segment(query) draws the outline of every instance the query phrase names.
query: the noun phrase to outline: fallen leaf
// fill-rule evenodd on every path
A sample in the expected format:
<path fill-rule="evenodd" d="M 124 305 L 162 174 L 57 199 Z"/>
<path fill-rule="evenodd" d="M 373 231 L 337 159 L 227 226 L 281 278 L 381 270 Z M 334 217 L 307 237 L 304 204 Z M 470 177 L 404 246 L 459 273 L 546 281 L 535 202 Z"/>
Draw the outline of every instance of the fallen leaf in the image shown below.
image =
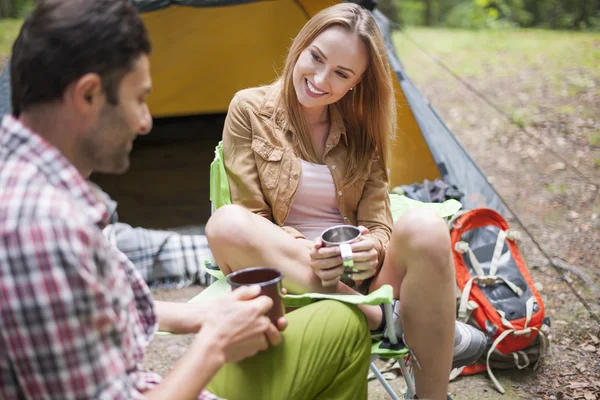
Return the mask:
<path fill-rule="evenodd" d="M 587 400 L 596 400 L 597 398 L 594 394 L 590 392 L 586 392 L 585 394 L 584 392 L 584 398 Z"/>
<path fill-rule="evenodd" d="M 600 339 L 596 336 L 590 333 L 588 333 L 589 336 L 594 344 L 600 344 Z"/>
<path fill-rule="evenodd" d="M 591 353 L 596 352 L 596 347 L 592 345 L 583 345 L 582 348 L 584 351 L 591 352 Z"/>
<path fill-rule="evenodd" d="M 576 389 L 585 388 L 589 387 L 589 384 L 586 382 L 571 382 L 568 387 L 571 389 Z"/>

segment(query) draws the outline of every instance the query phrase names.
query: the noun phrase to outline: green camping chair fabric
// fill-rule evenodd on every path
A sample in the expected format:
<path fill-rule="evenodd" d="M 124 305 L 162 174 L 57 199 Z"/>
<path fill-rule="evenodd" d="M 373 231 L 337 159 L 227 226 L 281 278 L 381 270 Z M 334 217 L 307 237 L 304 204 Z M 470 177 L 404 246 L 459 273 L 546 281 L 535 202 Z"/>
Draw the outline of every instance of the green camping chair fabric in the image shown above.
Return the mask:
<path fill-rule="evenodd" d="M 314 301 L 330 299 L 356 305 L 384 305 L 384 315 L 388 329 L 386 333 L 387 337 L 373 343 L 371 351 L 372 356 L 370 368 L 392 399 L 399 400 L 399 398 L 379 371 L 373 361 L 378 357 L 394 359 L 404 359 L 409 353 L 409 349 L 398 341 L 393 322 L 393 288 L 389 285 L 385 285 L 368 295 L 353 295 L 310 293 L 296 295 L 288 294 L 283 296 L 285 307 L 299 307 L 307 305 Z M 223 154 L 222 141 L 215 148 L 215 156 L 210 168 L 210 198 L 212 212 L 221 207 L 231 203 L 231 196 L 227 177 L 223 161 Z M 395 194 L 390 194 L 391 209 L 394 221 L 411 208 L 425 208 L 434 209 L 442 218 L 451 218 L 461 207 L 460 201 L 450 200 L 443 203 L 423 203 Z M 231 290 L 222 272 L 207 265 L 206 272 L 213 276 L 214 282 L 189 302 L 200 302 L 225 293 Z M 409 365 L 404 362 L 398 362 L 407 385 L 406 399 L 414 398 L 415 391 L 414 380 Z"/>

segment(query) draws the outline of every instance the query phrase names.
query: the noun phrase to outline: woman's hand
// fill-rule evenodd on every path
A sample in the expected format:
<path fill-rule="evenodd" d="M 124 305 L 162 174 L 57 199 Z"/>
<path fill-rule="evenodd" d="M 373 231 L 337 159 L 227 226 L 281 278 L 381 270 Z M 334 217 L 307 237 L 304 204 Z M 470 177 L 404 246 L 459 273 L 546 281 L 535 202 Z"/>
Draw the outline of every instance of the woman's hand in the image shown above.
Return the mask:
<path fill-rule="evenodd" d="M 377 250 L 375 249 L 374 242 L 367 228 L 363 226 L 358 227 L 361 232 L 360 240 L 351 244 L 353 255 L 354 265 L 352 269 L 354 272 L 348 277 L 360 284 L 363 280 L 373 277 L 378 271 L 378 267 L 379 263 Z"/>
<path fill-rule="evenodd" d="M 360 239 L 351 244 L 353 255 L 354 266 L 350 269 L 344 268 L 339 246 L 325 247 L 321 239 L 316 239 L 310 254 L 311 258 L 311 267 L 316 275 L 321 279 L 321 282 L 324 287 L 335 286 L 342 275 L 346 274 L 346 276 L 360 284 L 362 280 L 370 278 L 376 274 L 379 262 L 373 240 L 368 233 L 368 229 L 363 226 L 358 226 L 361 233 Z"/>
<path fill-rule="evenodd" d="M 338 246 L 330 247 L 324 247 L 323 241 L 319 238 L 315 240 L 310 253 L 311 260 L 310 265 L 313 271 L 319 278 L 323 287 L 328 287 L 335 286 L 344 272 L 344 268 L 342 264 L 342 259 L 340 254 L 340 250 Z"/>

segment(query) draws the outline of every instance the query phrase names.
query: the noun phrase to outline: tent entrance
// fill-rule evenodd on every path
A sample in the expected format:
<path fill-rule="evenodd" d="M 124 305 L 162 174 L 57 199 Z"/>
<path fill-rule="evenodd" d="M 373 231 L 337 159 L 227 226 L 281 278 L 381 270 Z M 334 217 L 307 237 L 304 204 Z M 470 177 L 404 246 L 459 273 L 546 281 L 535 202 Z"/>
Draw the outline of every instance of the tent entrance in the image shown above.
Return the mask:
<path fill-rule="evenodd" d="M 198 116 L 156 119 L 151 134 L 136 138 L 130 159 L 131 163 L 129 170 L 123 175 L 93 174 L 91 178 L 118 203 L 119 220 L 134 226 L 139 226 L 147 228 L 164 229 L 205 224 L 210 215 L 209 184 L 210 164 L 214 157 L 214 148 L 221 139 L 225 113 Z"/>

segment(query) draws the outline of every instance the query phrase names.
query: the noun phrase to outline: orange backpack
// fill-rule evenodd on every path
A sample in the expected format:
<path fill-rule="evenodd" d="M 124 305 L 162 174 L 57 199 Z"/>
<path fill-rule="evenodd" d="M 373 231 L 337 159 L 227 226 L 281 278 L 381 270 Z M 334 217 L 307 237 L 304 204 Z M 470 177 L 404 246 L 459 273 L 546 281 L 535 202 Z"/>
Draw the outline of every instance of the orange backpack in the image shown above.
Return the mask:
<path fill-rule="evenodd" d="M 458 319 L 474 326 L 486 333 L 490 344 L 489 349 L 483 357 L 474 364 L 454 371 L 450 378 L 487 371 L 498 390 L 504 394 L 504 390 L 493 374 L 491 368 L 514 368 L 523 369 L 531 365 L 535 368 L 547 349 L 547 335 L 549 331 L 549 321 L 544 315 L 544 303 L 534 284 L 516 243 L 519 237 L 518 233 L 510 228 L 504 218 L 492 209 L 474 209 L 459 214 L 450 221 L 450 231 L 454 262 L 456 270 Z"/>

